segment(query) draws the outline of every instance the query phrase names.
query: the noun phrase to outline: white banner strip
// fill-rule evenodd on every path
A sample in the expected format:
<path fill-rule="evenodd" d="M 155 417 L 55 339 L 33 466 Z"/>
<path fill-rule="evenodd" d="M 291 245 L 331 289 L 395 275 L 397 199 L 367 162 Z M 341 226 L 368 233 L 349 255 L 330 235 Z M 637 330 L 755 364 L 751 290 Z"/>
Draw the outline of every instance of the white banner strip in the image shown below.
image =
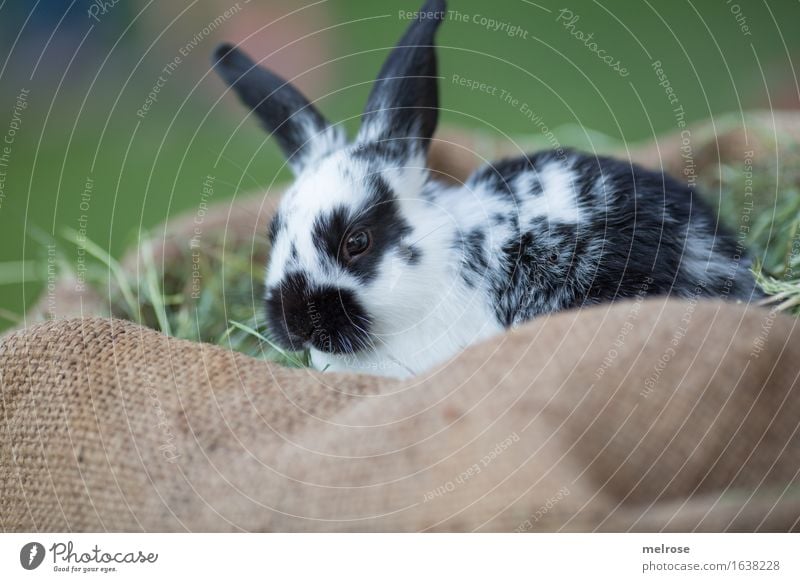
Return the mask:
<path fill-rule="evenodd" d="M 0 534 L 0 580 L 62 580 L 66 579 L 129 580 L 165 579 L 186 580 L 192 574 L 202 579 L 241 580 L 340 580 L 351 582 L 438 580 L 546 580 L 610 579 L 615 580 L 749 580 L 800 581 L 800 536 L 790 534 L 43 534 Z"/>

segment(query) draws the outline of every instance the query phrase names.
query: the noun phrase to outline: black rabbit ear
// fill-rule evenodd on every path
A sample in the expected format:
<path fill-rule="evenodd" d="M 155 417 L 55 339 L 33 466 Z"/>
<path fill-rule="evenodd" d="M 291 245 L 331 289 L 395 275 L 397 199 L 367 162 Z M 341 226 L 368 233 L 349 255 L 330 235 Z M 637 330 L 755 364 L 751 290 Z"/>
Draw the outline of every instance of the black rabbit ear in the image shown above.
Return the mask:
<path fill-rule="evenodd" d="M 213 57 L 215 69 L 230 87 L 235 90 L 241 101 L 255 113 L 267 130 L 274 135 L 296 175 L 312 160 L 344 145 L 346 140 L 345 132 L 339 127 L 331 126 L 313 105 L 290 83 L 267 69 L 258 66 L 244 53 L 232 45 L 222 44 L 215 50 Z"/>
<path fill-rule="evenodd" d="M 417 13 L 416 17 L 391 53 L 382 67 L 368 99 L 357 141 L 362 142 L 391 140 L 393 149 L 407 155 L 421 151 L 426 152 L 438 120 L 438 87 L 436 53 L 434 44 L 436 31 L 446 16 L 446 3 L 442 0 L 428 0 Z"/>

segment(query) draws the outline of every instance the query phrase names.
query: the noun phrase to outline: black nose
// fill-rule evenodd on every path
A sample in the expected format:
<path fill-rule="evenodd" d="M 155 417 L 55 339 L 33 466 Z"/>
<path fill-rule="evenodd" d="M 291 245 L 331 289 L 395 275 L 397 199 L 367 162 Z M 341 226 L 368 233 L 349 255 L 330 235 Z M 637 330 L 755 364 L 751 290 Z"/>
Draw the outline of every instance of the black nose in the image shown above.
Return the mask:
<path fill-rule="evenodd" d="M 313 285 L 304 273 L 291 273 L 278 286 L 268 290 L 266 300 L 266 311 L 270 333 L 282 347 L 295 351 L 311 347 L 330 353 L 352 353 L 369 348 L 370 319 L 353 291 L 328 285 Z"/>

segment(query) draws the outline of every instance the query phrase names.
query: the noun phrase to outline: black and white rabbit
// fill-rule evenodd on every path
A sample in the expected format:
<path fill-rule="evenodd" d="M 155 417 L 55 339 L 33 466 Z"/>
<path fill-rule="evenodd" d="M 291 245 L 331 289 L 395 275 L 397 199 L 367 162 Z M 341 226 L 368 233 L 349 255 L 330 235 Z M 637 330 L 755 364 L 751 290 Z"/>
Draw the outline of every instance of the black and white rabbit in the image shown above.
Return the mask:
<path fill-rule="evenodd" d="M 463 185 L 451 186 L 432 180 L 425 157 L 438 119 L 437 67 L 433 36 L 445 16 L 444 0 L 428 0 L 386 60 L 373 87 L 355 140 L 349 144 L 342 126 L 329 124 L 296 88 L 229 45 L 220 46 L 213 57 L 217 71 L 276 138 L 297 178 L 285 195 L 270 227 L 271 253 L 266 280 L 266 311 L 270 333 L 286 349 L 310 349 L 312 366 L 333 371 L 348 370 L 403 377 L 426 370 L 473 343 L 542 314 L 639 295 L 716 296 L 746 300 L 757 291 L 744 253 L 692 190 L 665 175 L 622 161 L 565 150 L 548 151 L 490 164 L 476 171 Z"/>

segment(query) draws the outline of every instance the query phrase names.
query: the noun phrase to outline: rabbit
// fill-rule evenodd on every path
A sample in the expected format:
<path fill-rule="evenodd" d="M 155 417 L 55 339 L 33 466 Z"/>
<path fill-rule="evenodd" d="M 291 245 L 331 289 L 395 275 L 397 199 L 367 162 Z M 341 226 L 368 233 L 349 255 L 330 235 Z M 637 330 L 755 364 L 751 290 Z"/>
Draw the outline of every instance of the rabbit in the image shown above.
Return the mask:
<path fill-rule="evenodd" d="M 269 228 L 270 254 L 265 281 L 265 317 L 274 341 L 287 350 L 309 350 L 312 368 L 328 371 L 354 371 L 406 379 L 437 366 L 468 346 L 543 315 L 619 299 L 668 294 L 683 297 L 718 297 L 747 300 L 757 292 L 748 257 L 736 239 L 722 229 L 713 213 L 690 188 L 665 175 L 625 161 L 565 149 L 540 152 L 485 165 L 459 186 L 436 180 L 425 163 L 438 118 L 437 64 L 433 37 L 447 14 L 444 0 L 426 1 L 382 66 L 369 95 L 357 136 L 350 143 L 341 125 L 330 124 L 292 84 L 254 62 L 234 45 L 222 44 L 213 55 L 214 68 L 279 143 L 296 178 L 283 197 Z"/>

